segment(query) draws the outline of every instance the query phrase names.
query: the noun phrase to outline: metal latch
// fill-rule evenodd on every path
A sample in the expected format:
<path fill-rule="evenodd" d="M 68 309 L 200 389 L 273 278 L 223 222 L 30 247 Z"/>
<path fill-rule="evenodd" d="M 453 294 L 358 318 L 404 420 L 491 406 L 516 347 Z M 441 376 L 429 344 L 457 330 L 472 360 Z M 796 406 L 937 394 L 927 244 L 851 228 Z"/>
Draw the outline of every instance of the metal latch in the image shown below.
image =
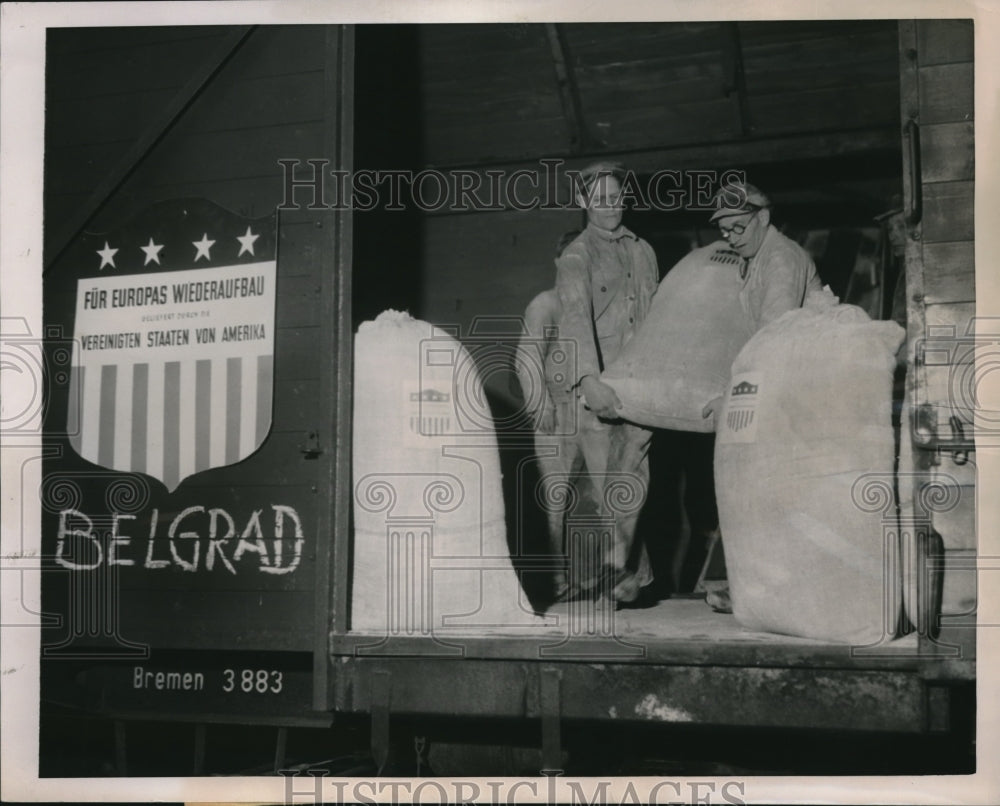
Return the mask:
<path fill-rule="evenodd" d="M 299 449 L 305 458 L 315 458 L 322 453 L 318 437 L 318 432 L 314 431 L 307 432 L 305 440 L 298 445 Z"/>
<path fill-rule="evenodd" d="M 949 418 L 949 424 L 952 434 L 952 442 L 961 445 L 965 445 L 966 441 L 963 427 L 961 421 L 957 415 L 951 415 Z M 956 465 L 963 465 L 967 463 L 969 458 L 969 449 L 963 448 L 952 451 L 952 456 Z"/>
<path fill-rule="evenodd" d="M 912 437 L 916 447 L 934 452 L 933 464 L 940 464 L 940 453 L 949 453 L 956 465 L 968 464 L 970 451 L 976 450 L 974 440 L 966 435 L 962 420 L 957 414 L 951 414 L 948 418 L 950 437 L 942 437 L 937 430 L 937 413 L 935 407 L 929 403 L 923 403 L 913 409 Z"/>

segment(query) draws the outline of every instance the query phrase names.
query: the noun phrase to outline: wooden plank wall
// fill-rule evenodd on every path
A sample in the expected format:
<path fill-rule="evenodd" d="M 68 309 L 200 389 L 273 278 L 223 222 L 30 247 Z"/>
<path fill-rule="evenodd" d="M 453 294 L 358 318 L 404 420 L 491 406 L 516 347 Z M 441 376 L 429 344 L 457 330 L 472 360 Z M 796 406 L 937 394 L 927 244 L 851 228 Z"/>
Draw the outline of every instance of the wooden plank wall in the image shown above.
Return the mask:
<path fill-rule="evenodd" d="M 581 138 L 561 105 L 559 79 L 545 28 L 541 24 L 433 25 L 420 27 L 418 69 L 423 92 L 421 110 L 425 163 L 435 165 L 472 165 L 559 156 L 729 142 L 749 136 L 762 137 L 897 125 L 898 74 L 895 59 L 896 28 L 893 21 L 824 21 L 816 22 L 558 24 L 571 89 L 579 99 Z"/>
<path fill-rule="evenodd" d="M 435 324 L 458 327 L 462 336 L 467 337 L 475 327 L 481 333 L 490 331 L 512 333 L 511 328 L 496 322 L 500 318 L 520 317 L 528 303 L 538 292 L 554 287 L 555 273 L 554 259 L 557 242 L 563 233 L 582 226 L 580 213 L 568 210 L 547 212 L 486 212 L 457 216 L 442 216 L 428 219 L 424 232 L 423 264 L 426 268 L 421 315 Z M 521 393 L 512 372 L 506 375 L 494 373 L 483 380 L 492 396 L 515 405 Z"/>
<path fill-rule="evenodd" d="M 584 117 L 593 141 L 612 151 L 658 145 L 697 142 L 719 142 L 742 134 L 726 87 L 732 82 L 725 70 L 728 39 L 724 23 L 653 24 L 631 23 L 606 26 L 582 24 L 565 26 L 569 52 L 576 69 Z"/>
<path fill-rule="evenodd" d="M 426 147 L 425 160 L 428 164 L 480 162 L 561 152 L 568 138 L 547 39 L 542 25 L 493 24 L 483 25 L 456 24 L 420 26 L 418 35 L 420 42 L 417 64 L 409 67 L 418 73 L 422 92 L 420 114 L 422 139 Z"/>
<path fill-rule="evenodd" d="M 632 166 L 638 153 L 643 160 L 636 170 L 754 168 L 739 148 L 763 149 L 770 138 L 898 129 L 899 119 L 896 25 L 891 21 L 816 22 L 559 24 L 567 66 L 578 94 L 585 142 L 574 143 L 571 123 L 563 119 L 552 53 L 542 25 L 431 25 L 418 28 L 413 46 L 418 56 L 421 126 L 399 145 L 401 151 L 416 137 L 422 145 L 418 166 L 460 166 L 509 172 L 526 168 L 541 174 L 538 158 L 551 155 L 566 157 L 568 165 L 580 167 L 595 158 L 619 159 Z M 412 312 L 437 324 L 457 325 L 465 335 L 482 316 L 519 316 L 533 296 L 553 283 L 553 248 L 562 232 L 583 226 L 581 213 L 571 210 L 520 211 L 509 208 L 500 211 L 426 214 L 405 236 L 420 247 L 421 258 L 409 271 L 422 273 L 422 283 L 408 304 Z M 898 165 L 893 154 L 872 168 L 856 165 L 847 171 L 832 153 L 828 163 L 813 156 L 782 173 L 780 152 L 771 157 L 769 170 L 757 170 L 785 216 L 803 209 L 870 209 L 869 217 L 885 210 L 898 186 Z M 636 214 L 625 220 L 665 255 L 663 273 L 689 248 L 713 234 L 698 232 L 706 216 L 679 211 Z M 382 258 L 359 240 L 359 276 L 382 272 L 385 260 L 412 260 L 410 255 L 390 255 L 391 245 L 381 246 Z M 746 93 L 741 107 L 733 60 L 736 45 L 742 57 Z M 503 397 L 517 383 L 511 378 L 487 377 L 490 390 Z M 799 228 L 834 228 L 843 222 L 832 220 L 799 220 Z M 387 291 L 384 284 L 380 297 L 399 304 L 398 283 Z M 366 296 L 363 306 L 373 314 L 380 307 Z M 682 153 L 688 144 L 697 144 L 698 156 Z M 409 129 L 410 120 L 402 116 L 395 125 Z"/>
<path fill-rule="evenodd" d="M 896 126 L 898 119 L 898 71 L 894 56 L 897 32 L 894 21 L 869 21 L 860 26 L 849 21 L 795 22 L 744 23 L 740 25 L 750 122 L 755 136 L 824 131 L 877 125 Z"/>
<path fill-rule="evenodd" d="M 920 261 L 910 267 L 922 266 L 922 276 L 916 279 L 915 293 L 924 295 L 910 302 L 923 307 L 923 335 L 926 339 L 926 366 L 917 371 L 916 403 L 931 404 L 939 436 L 951 437 L 950 417 L 958 415 L 967 434 L 971 435 L 971 342 L 967 341 L 975 314 L 974 239 L 974 184 L 973 24 L 971 20 L 919 20 L 915 25 L 916 109 L 904 109 L 904 116 L 912 117 L 919 124 L 922 214 L 917 243 L 910 243 Z M 933 513 L 934 528 L 943 541 L 946 567 L 942 597 L 942 613 L 953 616 L 974 613 L 976 600 L 974 561 L 976 549 L 975 508 L 975 450 L 963 455 L 945 449 L 929 474 L 955 490 L 958 504 L 944 512 Z"/>
<path fill-rule="evenodd" d="M 244 463 L 192 476 L 170 495 L 155 481 L 148 507 L 160 508 L 161 537 L 173 516 L 189 505 L 220 506 L 245 525 L 252 511 L 280 503 L 296 508 L 307 536 L 305 556 L 298 571 L 284 576 L 200 571 L 122 569 L 122 630 L 128 638 L 171 648 L 225 648 L 313 651 L 315 630 L 314 564 L 326 557 L 329 536 L 317 534 L 318 510 L 333 492 L 317 482 L 334 440 L 325 432 L 327 453 L 317 460 L 306 458 L 300 449 L 309 432 L 335 420 L 320 392 L 321 362 L 335 358 L 322 352 L 326 331 L 320 316 L 322 295 L 333 293 L 334 271 L 324 260 L 323 211 L 286 211 L 280 216 L 273 428 L 262 447 Z M 98 232 L 119 226 L 148 205 L 168 198 L 203 197 L 250 218 L 270 214 L 283 199 L 282 157 L 303 160 L 323 156 L 325 128 L 333 112 L 324 100 L 325 29 L 321 26 L 274 26 L 255 30 L 86 227 Z M 159 106 L 166 104 L 232 31 L 224 28 L 52 29 L 48 45 L 45 197 L 47 238 L 75 213 L 94 187 L 142 135 Z M 72 333 L 74 267 L 57 261 L 46 273 L 46 321 Z M 67 450 L 65 460 L 48 465 L 51 472 L 94 469 Z M 101 490 L 94 489 L 88 505 L 101 508 Z M 268 540 L 275 525 L 262 521 Z M 170 556 L 164 545 L 156 556 Z"/>

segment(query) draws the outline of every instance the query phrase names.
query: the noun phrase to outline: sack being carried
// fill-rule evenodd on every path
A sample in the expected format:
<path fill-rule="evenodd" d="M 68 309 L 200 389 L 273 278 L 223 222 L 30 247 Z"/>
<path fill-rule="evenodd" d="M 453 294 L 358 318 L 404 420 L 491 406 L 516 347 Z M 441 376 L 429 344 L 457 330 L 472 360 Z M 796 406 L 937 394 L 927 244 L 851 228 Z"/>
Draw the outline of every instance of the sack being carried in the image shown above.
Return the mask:
<path fill-rule="evenodd" d="M 891 419 L 894 355 L 905 334 L 895 322 L 872 321 L 859 307 L 829 304 L 790 311 L 755 334 L 733 363 L 731 384 L 718 422 L 715 457 L 716 492 L 734 615 L 747 628 L 859 645 L 876 644 L 895 633 L 901 602 L 894 528 L 884 529 L 886 523 L 894 524 L 894 438 Z"/>
<path fill-rule="evenodd" d="M 650 309 L 641 327 L 602 374 L 602 380 L 615 389 L 623 405 L 618 411 L 623 418 L 645 426 L 701 432 L 713 431 L 713 420 L 702 416 L 704 405 L 724 394 L 728 383 L 731 364 L 751 334 L 749 323 L 738 298 L 742 283 L 738 272 L 743 259 L 722 240 L 691 252 L 672 268 L 662 281 L 652 300 Z"/>

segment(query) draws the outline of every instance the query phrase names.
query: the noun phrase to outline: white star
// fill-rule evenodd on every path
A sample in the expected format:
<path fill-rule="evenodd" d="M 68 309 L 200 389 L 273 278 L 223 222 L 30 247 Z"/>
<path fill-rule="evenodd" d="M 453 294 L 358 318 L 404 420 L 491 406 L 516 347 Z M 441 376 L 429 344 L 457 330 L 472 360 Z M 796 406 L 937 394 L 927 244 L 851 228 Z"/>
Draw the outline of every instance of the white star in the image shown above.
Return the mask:
<path fill-rule="evenodd" d="M 151 262 L 154 262 L 160 266 L 159 251 L 163 249 L 163 245 L 155 244 L 151 236 L 148 245 L 139 247 L 145 253 L 146 257 L 143 266 L 147 265 Z"/>
<path fill-rule="evenodd" d="M 241 245 L 238 257 L 242 255 L 244 252 L 248 252 L 252 255 L 254 255 L 254 243 L 260 236 L 252 233 L 249 225 L 244 236 L 237 236 L 237 239 Z"/>
<path fill-rule="evenodd" d="M 101 263 L 99 269 L 103 269 L 106 265 L 110 265 L 112 268 L 116 268 L 114 261 L 114 256 L 119 250 L 116 248 L 111 248 L 106 240 L 103 250 L 97 250 L 97 254 L 101 256 Z"/>
<path fill-rule="evenodd" d="M 206 232 L 200 242 L 191 242 L 196 247 L 197 251 L 195 258 L 195 262 L 202 257 L 206 257 L 206 260 L 211 260 L 209 252 L 210 248 L 214 245 L 215 241 L 207 239 L 207 234 Z"/>

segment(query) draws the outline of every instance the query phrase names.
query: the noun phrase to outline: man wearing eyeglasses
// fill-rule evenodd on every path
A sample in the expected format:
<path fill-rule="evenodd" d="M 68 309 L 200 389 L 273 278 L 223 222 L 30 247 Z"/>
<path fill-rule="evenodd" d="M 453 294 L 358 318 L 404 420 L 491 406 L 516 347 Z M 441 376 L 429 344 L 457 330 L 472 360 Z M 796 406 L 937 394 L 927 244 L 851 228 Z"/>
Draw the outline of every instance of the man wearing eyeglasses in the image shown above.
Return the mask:
<path fill-rule="evenodd" d="M 744 261 L 740 272 L 744 283 L 739 295 L 753 333 L 789 310 L 801 307 L 808 294 L 821 292 L 822 286 L 812 259 L 804 249 L 778 231 L 770 222 L 770 201 L 766 195 L 750 183 L 731 183 L 721 187 L 714 199 L 715 210 L 709 220 L 716 222 L 722 236 Z"/>
<path fill-rule="evenodd" d="M 822 292 L 822 285 L 811 257 L 804 249 L 778 231 L 770 221 L 770 202 L 767 196 L 752 184 L 735 182 L 721 186 L 714 199 L 714 211 L 710 220 L 716 223 L 722 237 L 742 260 L 738 264 L 742 283 L 739 298 L 752 334 L 788 311 L 801 307 L 808 295 Z M 731 613 L 728 588 L 708 590 L 708 600 L 713 609 Z M 704 416 L 718 416 L 723 397 L 710 401 L 703 411 Z M 711 474 L 701 480 L 712 487 Z"/>

